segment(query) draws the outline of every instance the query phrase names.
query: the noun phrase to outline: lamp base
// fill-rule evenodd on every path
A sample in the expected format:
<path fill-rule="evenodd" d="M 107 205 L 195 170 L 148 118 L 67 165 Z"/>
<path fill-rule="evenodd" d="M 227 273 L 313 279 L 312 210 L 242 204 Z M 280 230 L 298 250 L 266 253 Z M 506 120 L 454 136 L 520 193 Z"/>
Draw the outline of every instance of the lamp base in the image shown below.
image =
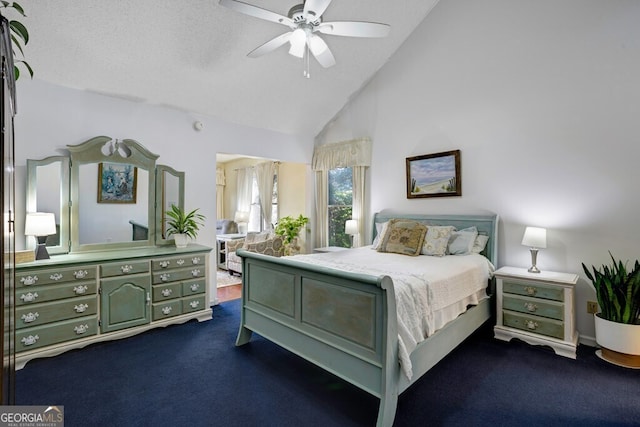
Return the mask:
<path fill-rule="evenodd" d="M 528 272 L 533 273 L 540 273 L 541 271 L 536 267 L 538 249 L 536 248 L 530 248 L 532 262 L 532 266 L 528 269 Z"/>
<path fill-rule="evenodd" d="M 527 271 L 531 273 L 539 273 L 542 271 L 540 270 L 534 265 L 530 267 Z"/>
<path fill-rule="evenodd" d="M 36 248 L 35 251 L 35 259 L 37 260 L 46 259 L 50 259 L 45 243 L 38 243 Z"/>

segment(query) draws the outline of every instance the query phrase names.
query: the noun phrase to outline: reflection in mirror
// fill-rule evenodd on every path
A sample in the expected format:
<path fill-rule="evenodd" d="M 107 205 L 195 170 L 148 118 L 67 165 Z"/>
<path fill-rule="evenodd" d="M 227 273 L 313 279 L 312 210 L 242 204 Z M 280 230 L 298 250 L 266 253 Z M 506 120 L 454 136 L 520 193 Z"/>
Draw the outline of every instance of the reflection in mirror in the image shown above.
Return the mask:
<path fill-rule="evenodd" d="M 184 209 L 184 172 L 179 172 L 168 166 L 159 164 L 156 168 L 156 206 L 161 208 L 157 209 L 156 224 L 157 235 L 156 240 L 156 244 L 165 244 L 172 241 L 167 235 L 167 229 L 166 212 L 171 209 L 172 204 Z"/>
<path fill-rule="evenodd" d="M 56 234 L 46 237 L 47 252 L 51 254 L 68 253 L 69 251 L 69 158 L 65 156 L 52 156 L 41 160 L 27 159 L 27 188 L 26 209 L 27 213 L 36 212 L 46 212 L 54 214 L 56 223 Z M 32 237 L 27 237 L 27 248 L 34 249 L 37 241 Z"/>
<path fill-rule="evenodd" d="M 148 171 L 125 164 L 113 163 L 91 163 L 80 165 L 78 178 L 79 192 L 78 236 L 80 245 L 91 244 L 128 242 L 135 240 L 148 240 L 148 235 L 141 237 L 139 228 L 148 228 L 148 187 L 149 175 Z M 132 173 L 137 168 L 136 174 Z"/>

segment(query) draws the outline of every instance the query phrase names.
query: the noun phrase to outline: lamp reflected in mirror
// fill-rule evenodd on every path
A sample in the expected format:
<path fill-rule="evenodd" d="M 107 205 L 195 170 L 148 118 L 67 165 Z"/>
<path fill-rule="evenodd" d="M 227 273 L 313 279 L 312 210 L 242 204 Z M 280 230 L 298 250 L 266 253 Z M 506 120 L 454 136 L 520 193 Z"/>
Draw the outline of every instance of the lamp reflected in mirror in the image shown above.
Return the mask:
<path fill-rule="evenodd" d="M 46 248 L 46 240 L 47 236 L 56 234 L 55 214 L 51 213 L 36 212 L 27 214 L 25 224 L 25 236 L 34 236 L 38 242 L 35 251 L 35 259 L 37 260 L 50 258 Z"/>

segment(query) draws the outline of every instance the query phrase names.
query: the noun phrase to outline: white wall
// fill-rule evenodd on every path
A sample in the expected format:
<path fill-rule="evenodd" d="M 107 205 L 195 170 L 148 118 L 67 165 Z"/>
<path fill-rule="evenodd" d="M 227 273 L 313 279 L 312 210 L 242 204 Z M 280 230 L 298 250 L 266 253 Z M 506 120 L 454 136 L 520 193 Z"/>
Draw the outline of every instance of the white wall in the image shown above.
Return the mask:
<path fill-rule="evenodd" d="M 134 139 L 159 156 L 157 164 L 166 164 L 186 174 L 185 204 L 187 209 L 199 208 L 207 219 L 204 227 L 198 236 L 197 242 L 215 248 L 216 195 L 215 176 L 216 152 L 229 152 L 295 162 L 310 163 L 312 154 L 312 141 L 301 140 L 294 136 L 236 125 L 215 118 L 177 110 L 167 107 L 138 103 L 80 90 L 64 88 L 34 79 L 20 78 L 17 89 L 17 115 L 15 120 L 16 190 L 16 249 L 24 248 L 24 227 L 26 172 L 26 158 L 38 159 L 53 155 L 65 154 L 65 146 L 81 143 L 95 136 L 104 135 L 120 139 Z M 204 124 L 203 131 L 196 131 L 192 125 L 197 120 Z M 210 266 L 215 271 L 214 255 Z"/>
<path fill-rule="evenodd" d="M 593 317 L 586 314 L 586 301 L 596 298 L 582 271 L 581 263 L 600 265 L 607 262 L 609 249 L 617 258 L 634 260 L 640 258 L 640 228 L 637 223 L 640 204 L 638 195 L 640 142 L 640 2 L 627 0 L 527 0 L 442 0 L 380 72 L 318 136 L 317 144 L 370 135 L 373 142 L 373 161 L 370 173 L 370 212 L 390 208 L 407 212 L 458 213 L 494 212 L 500 216 L 499 265 L 529 266 L 529 250 L 519 244 L 526 225 L 548 227 L 548 248 L 539 252 L 537 265 L 542 269 L 579 273 L 581 277 L 577 290 L 577 326 L 584 342 L 593 343 Z M 462 175 L 462 197 L 406 200 L 405 157 L 455 149 L 461 149 Z"/>

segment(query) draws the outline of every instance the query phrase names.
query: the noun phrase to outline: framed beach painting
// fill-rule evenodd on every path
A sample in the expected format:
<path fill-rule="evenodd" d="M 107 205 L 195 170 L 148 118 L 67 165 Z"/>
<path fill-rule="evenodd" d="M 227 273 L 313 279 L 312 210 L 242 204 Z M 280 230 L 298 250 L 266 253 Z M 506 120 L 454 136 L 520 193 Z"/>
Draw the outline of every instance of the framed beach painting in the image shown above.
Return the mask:
<path fill-rule="evenodd" d="M 461 196 L 460 161 L 460 150 L 449 151 L 406 158 L 407 198 L 445 197 L 446 196 Z"/>
<path fill-rule="evenodd" d="M 128 164 L 110 163 L 105 162 L 98 165 L 98 203 L 115 203 L 136 204 L 137 175 L 137 167 Z"/>

